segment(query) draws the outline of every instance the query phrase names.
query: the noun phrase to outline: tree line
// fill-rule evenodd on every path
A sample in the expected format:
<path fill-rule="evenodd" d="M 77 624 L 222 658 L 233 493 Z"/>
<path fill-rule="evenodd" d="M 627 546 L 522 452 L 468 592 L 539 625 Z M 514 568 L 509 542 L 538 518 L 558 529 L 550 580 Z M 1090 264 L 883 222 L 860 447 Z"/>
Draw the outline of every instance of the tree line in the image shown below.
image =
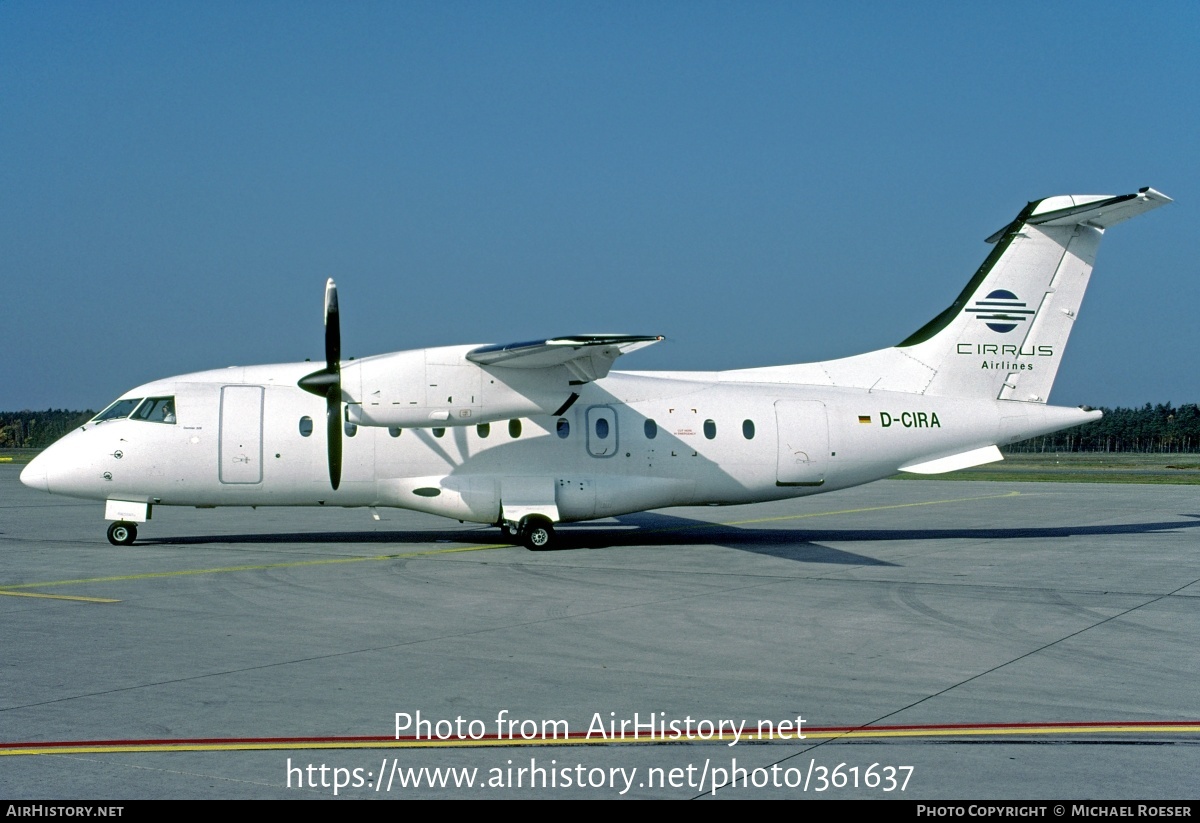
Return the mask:
<path fill-rule="evenodd" d="M 49 409 L 42 411 L 0 412 L 0 448 L 45 448 L 68 432 L 85 423 L 95 415 L 96 411 L 74 411 L 59 409 Z"/>
<path fill-rule="evenodd" d="M 1105 416 L 1101 420 L 1006 446 L 1002 450 L 1008 453 L 1054 452 L 1088 452 L 1191 453 L 1200 452 L 1200 405 L 1186 403 L 1175 408 L 1169 403 L 1152 405 L 1148 403 L 1139 409 L 1118 407 L 1114 408 L 1100 407 Z"/>
<path fill-rule="evenodd" d="M 1187 403 L 1175 408 L 1169 403 L 1154 405 L 1146 404 L 1141 408 L 1100 408 L 1105 417 L 1096 422 L 1008 445 L 1003 450 L 1009 453 L 1054 452 L 1128 452 L 1153 453 L 1200 452 L 1200 405 Z M 0 412 L 0 448 L 44 448 L 69 431 L 85 423 L 95 415 L 95 411 L 76 411 L 49 409 L 44 411 Z"/>

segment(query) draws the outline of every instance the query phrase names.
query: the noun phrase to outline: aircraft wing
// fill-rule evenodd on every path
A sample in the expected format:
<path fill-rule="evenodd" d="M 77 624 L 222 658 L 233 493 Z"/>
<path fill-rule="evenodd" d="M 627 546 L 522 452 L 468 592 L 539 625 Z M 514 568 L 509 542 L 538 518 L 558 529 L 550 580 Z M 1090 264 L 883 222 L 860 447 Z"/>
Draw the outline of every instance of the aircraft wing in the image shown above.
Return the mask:
<path fill-rule="evenodd" d="M 663 340 L 663 336 L 650 336 L 607 334 L 569 336 L 507 344 L 486 345 L 473 349 L 466 354 L 467 359 L 480 365 L 509 368 L 530 369 L 564 366 L 582 382 L 590 382 L 607 376 L 616 357 Z"/>

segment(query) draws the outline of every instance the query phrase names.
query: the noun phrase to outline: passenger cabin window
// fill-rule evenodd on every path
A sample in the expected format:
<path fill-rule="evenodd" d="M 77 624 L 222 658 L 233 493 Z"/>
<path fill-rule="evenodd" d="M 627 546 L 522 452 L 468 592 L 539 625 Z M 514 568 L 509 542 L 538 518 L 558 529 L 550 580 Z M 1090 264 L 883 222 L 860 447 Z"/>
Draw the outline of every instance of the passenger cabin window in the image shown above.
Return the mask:
<path fill-rule="evenodd" d="M 598 417 L 595 421 L 595 433 L 598 440 L 603 440 L 607 438 L 609 434 L 610 426 L 609 422 L 606 418 Z"/>
<path fill-rule="evenodd" d="M 346 437 L 351 438 L 357 434 L 358 426 L 354 423 L 347 420 L 344 424 L 344 432 Z"/>
<path fill-rule="evenodd" d="M 647 419 L 644 424 L 644 432 L 647 439 L 655 439 L 658 432 L 658 428 L 656 422 L 652 419 Z"/>
<path fill-rule="evenodd" d="M 402 433 L 402 429 L 399 427 L 389 427 L 388 430 L 389 435 L 394 438 L 398 438 Z"/>
<path fill-rule="evenodd" d="M 508 428 L 510 437 L 514 439 L 520 437 L 522 430 L 522 425 L 520 419 L 513 419 L 509 421 Z"/>
<path fill-rule="evenodd" d="M 711 419 L 707 419 L 703 425 L 703 431 L 706 438 L 711 440 L 715 438 L 716 434 L 716 423 Z"/>
<path fill-rule="evenodd" d="M 564 418 L 559 418 L 556 423 L 556 429 L 558 437 L 565 440 L 570 434 L 570 425 L 568 420 Z"/>
<path fill-rule="evenodd" d="M 752 420 L 747 419 L 743 421 L 742 428 L 743 435 L 745 439 L 750 440 L 754 438 L 755 434 L 755 426 Z"/>
<path fill-rule="evenodd" d="M 152 397 L 144 400 L 130 416 L 133 419 L 166 424 L 176 424 L 176 418 L 174 397 Z"/>
<path fill-rule="evenodd" d="M 486 439 L 490 434 L 490 423 L 477 424 L 477 434 L 482 439 Z"/>
<path fill-rule="evenodd" d="M 446 429 L 442 427 L 432 427 L 432 432 L 435 437 L 440 438 L 445 435 Z"/>
<path fill-rule="evenodd" d="M 307 416 L 300 417 L 299 426 L 299 432 L 302 437 L 310 437 L 313 431 L 313 421 L 311 417 Z"/>
<path fill-rule="evenodd" d="M 97 423 L 117 419 L 127 418 L 142 401 L 142 398 L 132 398 L 117 400 L 92 420 L 93 423 Z"/>

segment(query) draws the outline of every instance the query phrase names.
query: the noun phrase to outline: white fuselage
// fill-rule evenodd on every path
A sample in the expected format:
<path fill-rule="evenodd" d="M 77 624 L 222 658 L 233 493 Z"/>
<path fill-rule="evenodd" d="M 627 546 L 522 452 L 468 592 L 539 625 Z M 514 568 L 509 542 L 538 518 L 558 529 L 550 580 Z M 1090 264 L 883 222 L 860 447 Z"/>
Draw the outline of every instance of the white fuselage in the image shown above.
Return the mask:
<path fill-rule="evenodd" d="M 85 498 L 185 506 L 306 505 L 399 507 L 482 523 L 500 523 L 508 506 L 551 507 L 554 521 L 577 521 L 675 505 L 736 504 L 795 497 L 849 487 L 893 475 L 904 466 L 1016 440 L 1093 419 L 1097 414 L 1037 404 L 783 383 L 754 383 L 732 373 L 619 373 L 576 387 L 579 397 L 566 412 L 480 424 L 451 418 L 439 429 L 347 425 L 341 486 L 333 491 L 327 474 L 324 401 L 296 387 L 311 362 L 234 368 L 180 376 L 140 386 L 123 397 L 173 396 L 176 418 L 171 424 L 128 418 L 89 423 L 55 443 L 26 470 L 22 480 L 51 492 Z"/>

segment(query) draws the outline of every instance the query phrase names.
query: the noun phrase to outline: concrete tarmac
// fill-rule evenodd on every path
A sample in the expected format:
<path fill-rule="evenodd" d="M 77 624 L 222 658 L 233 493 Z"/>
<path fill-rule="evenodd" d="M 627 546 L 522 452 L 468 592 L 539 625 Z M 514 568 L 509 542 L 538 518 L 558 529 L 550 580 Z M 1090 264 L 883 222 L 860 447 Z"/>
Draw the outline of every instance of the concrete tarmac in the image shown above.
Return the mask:
<path fill-rule="evenodd" d="M 561 528 L 564 549 L 538 553 L 500 542 L 498 530 L 391 510 L 291 509 L 157 509 L 132 547 L 112 547 L 104 537 L 103 504 L 40 494 L 18 484 L 19 466 L 0 466 L 0 799 L 329 798 L 337 798 L 612 798 L 1195 799 L 1200 796 L 1200 505 L 1195 487 L 895 480 L 802 500 L 742 507 L 674 509 Z M 671 740 L 646 740 L 649 724 Z"/>

